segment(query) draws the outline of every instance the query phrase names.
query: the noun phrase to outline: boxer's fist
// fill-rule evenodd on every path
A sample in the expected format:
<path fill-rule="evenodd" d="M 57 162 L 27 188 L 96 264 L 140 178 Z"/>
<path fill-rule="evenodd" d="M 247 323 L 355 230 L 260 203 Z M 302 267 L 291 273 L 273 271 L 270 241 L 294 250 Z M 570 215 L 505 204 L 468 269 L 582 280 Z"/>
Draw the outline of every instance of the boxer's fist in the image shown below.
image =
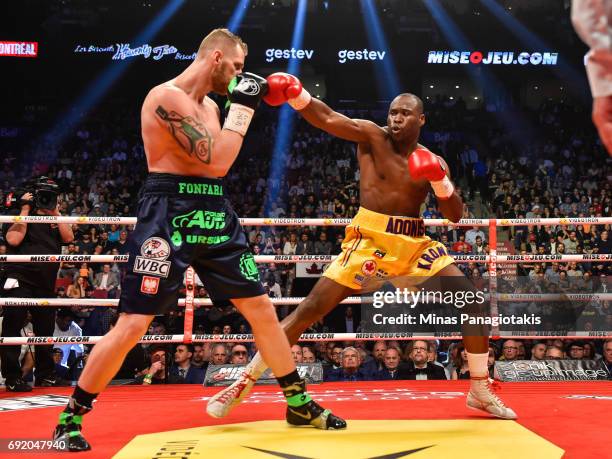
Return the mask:
<path fill-rule="evenodd" d="M 255 74 L 246 72 L 238 75 L 230 82 L 228 89 L 228 98 L 231 103 L 239 104 L 252 109 L 256 109 L 259 105 L 263 96 L 267 95 L 268 89 L 268 84 L 264 78 Z"/>
<path fill-rule="evenodd" d="M 302 84 L 298 78 L 290 74 L 281 72 L 277 72 L 268 76 L 267 81 L 269 88 L 268 94 L 264 97 L 264 101 L 271 106 L 279 106 L 291 99 L 299 96 L 303 88 Z"/>
<path fill-rule="evenodd" d="M 277 106 L 287 102 L 296 110 L 300 110 L 310 103 L 311 98 L 310 94 L 304 89 L 302 84 L 298 78 L 290 74 L 278 72 L 267 77 L 269 89 L 268 93 L 264 98 L 265 102 L 272 106 Z"/>
<path fill-rule="evenodd" d="M 243 73 L 236 76 L 230 83 L 228 87 L 228 100 L 230 104 L 227 113 L 225 122 L 223 128 L 236 132 L 245 137 L 255 110 L 259 105 L 263 96 L 267 95 L 268 87 L 267 82 L 263 77 L 250 73 Z"/>
<path fill-rule="evenodd" d="M 437 197 L 444 199 L 448 199 L 454 192 L 454 187 L 447 176 L 446 170 L 444 165 L 436 155 L 429 151 L 424 149 L 417 149 L 408 157 L 408 166 L 411 177 L 415 179 L 423 179 L 428 180 L 431 184 Z"/>

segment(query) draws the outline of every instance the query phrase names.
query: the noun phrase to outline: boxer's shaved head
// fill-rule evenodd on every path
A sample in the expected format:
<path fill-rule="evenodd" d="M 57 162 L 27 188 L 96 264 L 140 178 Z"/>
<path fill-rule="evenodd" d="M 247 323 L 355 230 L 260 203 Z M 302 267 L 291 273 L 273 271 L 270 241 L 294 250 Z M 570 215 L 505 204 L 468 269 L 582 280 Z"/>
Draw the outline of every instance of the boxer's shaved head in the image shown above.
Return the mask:
<path fill-rule="evenodd" d="M 204 38 L 199 47 L 197 57 L 200 58 L 204 56 L 208 52 L 217 49 L 225 50 L 232 46 L 238 45 L 242 50 L 246 56 L 248 52 L 248 48 L 241 38 L 225 28 L 219 28 L 213 30 Z"/>
<path fill-rule="evenodd" d="M 397 101 L 407 98 L 412 100 L 414 104 L 415 109 L 420 113 L 424 113 L 424 107 L 423 102 L 419 97 L 414 94 L 410 93 L 402 93 L 397 96 L 392 103 L 392 104 Z"/>

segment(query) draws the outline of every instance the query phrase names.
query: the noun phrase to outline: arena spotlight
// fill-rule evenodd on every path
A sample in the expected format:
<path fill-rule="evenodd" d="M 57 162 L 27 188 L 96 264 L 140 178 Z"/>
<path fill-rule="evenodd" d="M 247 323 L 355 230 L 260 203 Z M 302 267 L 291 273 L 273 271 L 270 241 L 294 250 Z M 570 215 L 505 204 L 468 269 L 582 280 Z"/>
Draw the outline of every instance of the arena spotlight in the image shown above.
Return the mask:
<path fill-rule="evenodd" d="M 59 146 L 68 134 L 74 131 L 74 129 L 87 114 L 104 96 L 116 81 L 122 76 L 133 61 L 127 58 L 126 60 L 114 61 L 85 89 L 73 104 L 69 107 L 50 131 L 43 137 L 55 146 Z M 133 39 L 130 43 L 145 43 L 153 39 L 156 35 L 185 2 L 185 0 L 171 0 L 166 5 L 148 25 Z"/>
<path fill-rule="evenodd" d="M 374 64 L 374 68 L 379 96 L 387 100 L 391 100 L 402 92 L 398 73 L 394 63 L 392 53 L 387 43 L 386 36 L 379 17 L 374 0 L 360 0 L 362 16 L 370 48 L 386 52 L 386 58 L 380 63 Z"/>
<path fill-rule="evenodd" d="M 536 49 L 544 51 L 552 50 L 552 47 L 543 40 L 510 14 L 494 0 L 479 0 L 508 30 L 518 38 L 522 45 L 529 49 Z M 560 55 L 557 62 L 557 66 L 550 67 L 550 70 L 561 80 L 566 82 L 571 92 L 583 102 L 590 101 L 590 94 L 588 91 L 588 83 L 585 75 L 581 74 L 576 68 L 569 64 L 564 57 Z"/>
<path fill-rule="evenodd" d="M 236 33 L 238 31 L 252 0 L 239 0 L 239 1 L 232 14 L 226 26 L 231 32 Z"/>
<path fill-rule="evenodd" d="M 462 67 L 467 71 L 470 78 L 476 86 L 482 88 L 485 103 L 499 103 L 504 109 L 498 112 L 498 119 L 508 132 L 521 132 L 521 136 L 512 136 L 513 142 L 522 147 L 530 142 L 537 133 L 533 128 L 520 114 L 510 109 L 511 96 L 498 79 L 493 76 L 488 69 L 471 65 L 467 65 Z M 454 49 L 471 50 L 476 48 L 461 31 L 445 10 L 438 0 L 426 0 L 424 4 L 447 41 Z"/>
<path fill-rule="evenodd" d="M 290 150 L 294 130 L 295 118 L 296 115 L 291 107 L 285 104 L 279 110 L 276 135 L 270 166 L 269 178 L 279 183 L 278 187 L 269 188 L 264 208 L 265 215 L 269 213 L 271 206 L 277 199 L 280 191 L 280 185 L 285 177 L 286 167 L 286 155 Z M 295 49 L 301 49 L 303 42 L 306 17 L 307 0 L 298 0 L 291 45 Z M 288 63 L 287 72 L 298 76 L 300 72 L 300 60 L 296 58 L 291 58 Z"/>

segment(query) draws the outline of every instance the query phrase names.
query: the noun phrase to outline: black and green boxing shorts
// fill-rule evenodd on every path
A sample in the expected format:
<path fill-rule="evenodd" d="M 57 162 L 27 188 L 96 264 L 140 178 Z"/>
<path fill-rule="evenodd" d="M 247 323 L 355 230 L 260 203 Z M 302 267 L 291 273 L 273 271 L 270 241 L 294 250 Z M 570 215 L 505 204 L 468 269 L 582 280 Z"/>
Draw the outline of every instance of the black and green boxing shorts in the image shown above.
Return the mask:
<path fill-rule="evenodd" d="M 163 314 L 173 305 L 177 303 L 179 290 L 182 286 L 186 269 L 191 265 L 202 281 L 212 300 L 225 300 L 258 296 L 264 293 L 258 270 L 239 219 L 225 196 L 224 186 L 220 179 L 203 178 L 154 173 L 149 175 L 140 193 L 137 216 L 137 225 L 127 241 L 129 260 L 121 287 L 120 312 L 154 315 Z"/>

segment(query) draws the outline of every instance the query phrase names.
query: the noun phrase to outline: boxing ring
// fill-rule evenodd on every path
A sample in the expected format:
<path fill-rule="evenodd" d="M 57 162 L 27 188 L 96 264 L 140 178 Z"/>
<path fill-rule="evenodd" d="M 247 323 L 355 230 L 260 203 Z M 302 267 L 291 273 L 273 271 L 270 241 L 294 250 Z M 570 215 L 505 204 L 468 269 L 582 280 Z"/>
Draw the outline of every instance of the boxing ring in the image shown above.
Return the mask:
<path fill-rule="evenodd" d="M 204 412 L 205 401 L 219 389 L 176 385 L 111 387 L 103 393 L 83 426 L 94 449 L 81 457 L 162 457 L 175 446 L 178 452 L 171 457 L 195 457 L 199 454 L 224 454 L 233 457 L 401 457 L 418 452 L 418 457 L 472 457 L 474 452 L 496 457 L 595 457 L 601 454 L 597 445 L 606 432 L 606 418 L 612 398 L 612 385 L 608 382 L 552 383 L 515 383 L 503 385 L 502 398 L 519 413 L 519 421 L 500 421 L 472 414 L 465 409 L 464 400 L 468 387 L 466 381 L 371 381 L 354 383 L 327 383 L 311 387 L 309 392 L 348 420 L 350 429 L 340 432 L 322 432 L 311 429 L 291 429 L 284 422 L 284 402 L 276 387 L 256 387 L 244 404 L 222 420 L 209 418 Z M 512 226 L 569 225 L 612 225 L 612 217 L 596 218 L 468 219 L 455 223 L 443 219 L 424 220 L 426 226 L 488 227 L 489 255 L 454 255 L 455 262 L 487 263 L 490 311 L 496 315 L 499 301 L 555 301 L 560 295 L 497 293 L 498 265 L 540 262 L 611 262 L 612 254 L 524 255 L 497 255 L 497 228 Z M 4 427 L 2 436 L 49 438 L 60 406 L 65 404 L 71 388 L 38 388 L 34 392 L 22 397 L 0 392 L 0 422 Z M 184 334 L 143 336 L 140 342 L 187 343 L 253 341 L 251 334 L 205 335 L 193 334 L 194 306 L 211 306 L 211 299 L 194 298 L 195 274 L 190 267 L 185 275 L 186 297 L 179 299 L 178 306 L 184 307 Z M 460 339 L 458 335 L 413 333 L 408 330 L 401 333 L 310 333 L 302 335 L 301 341 Z M 128 255 L 8 255 L 0 256 L 0 263 L 49 262 L 126 263 Z M 21 298 L 0 298 L 0 307 L 117 306 L 118 300 L 109 299 Z M 136 218 L 123 217 L 0 216 L 0 223 L 136 224 Z M 346 226 L 351 219 L 294 219 L 242 218 L 242 226 Z M 494 327 L 491 338 L 538 339 L 598 339 L 612 337 L 612 331 L 579 331 L 566 335 L 515 334 Z M 96 344 L 101 336 L 76 337 L 0 337 L 0 345 L 47 345 L 57 343 Z M 336 257 L 331 255 L 257 255 L 256 263 L 329 263 Z M 563 294 L 572 301 L 612 300 L 612 293 L 595 294 Z M 298 297 L 272 298 L 274 305 L 296 305 L 304 298 Z M 349 297 L 341 304 L 361 304 L 363 297 Z M 579 426 L 581 429 L 560 429 L 564 425 Z M 355 444 L 359 447 L 346 456 Z"/>

